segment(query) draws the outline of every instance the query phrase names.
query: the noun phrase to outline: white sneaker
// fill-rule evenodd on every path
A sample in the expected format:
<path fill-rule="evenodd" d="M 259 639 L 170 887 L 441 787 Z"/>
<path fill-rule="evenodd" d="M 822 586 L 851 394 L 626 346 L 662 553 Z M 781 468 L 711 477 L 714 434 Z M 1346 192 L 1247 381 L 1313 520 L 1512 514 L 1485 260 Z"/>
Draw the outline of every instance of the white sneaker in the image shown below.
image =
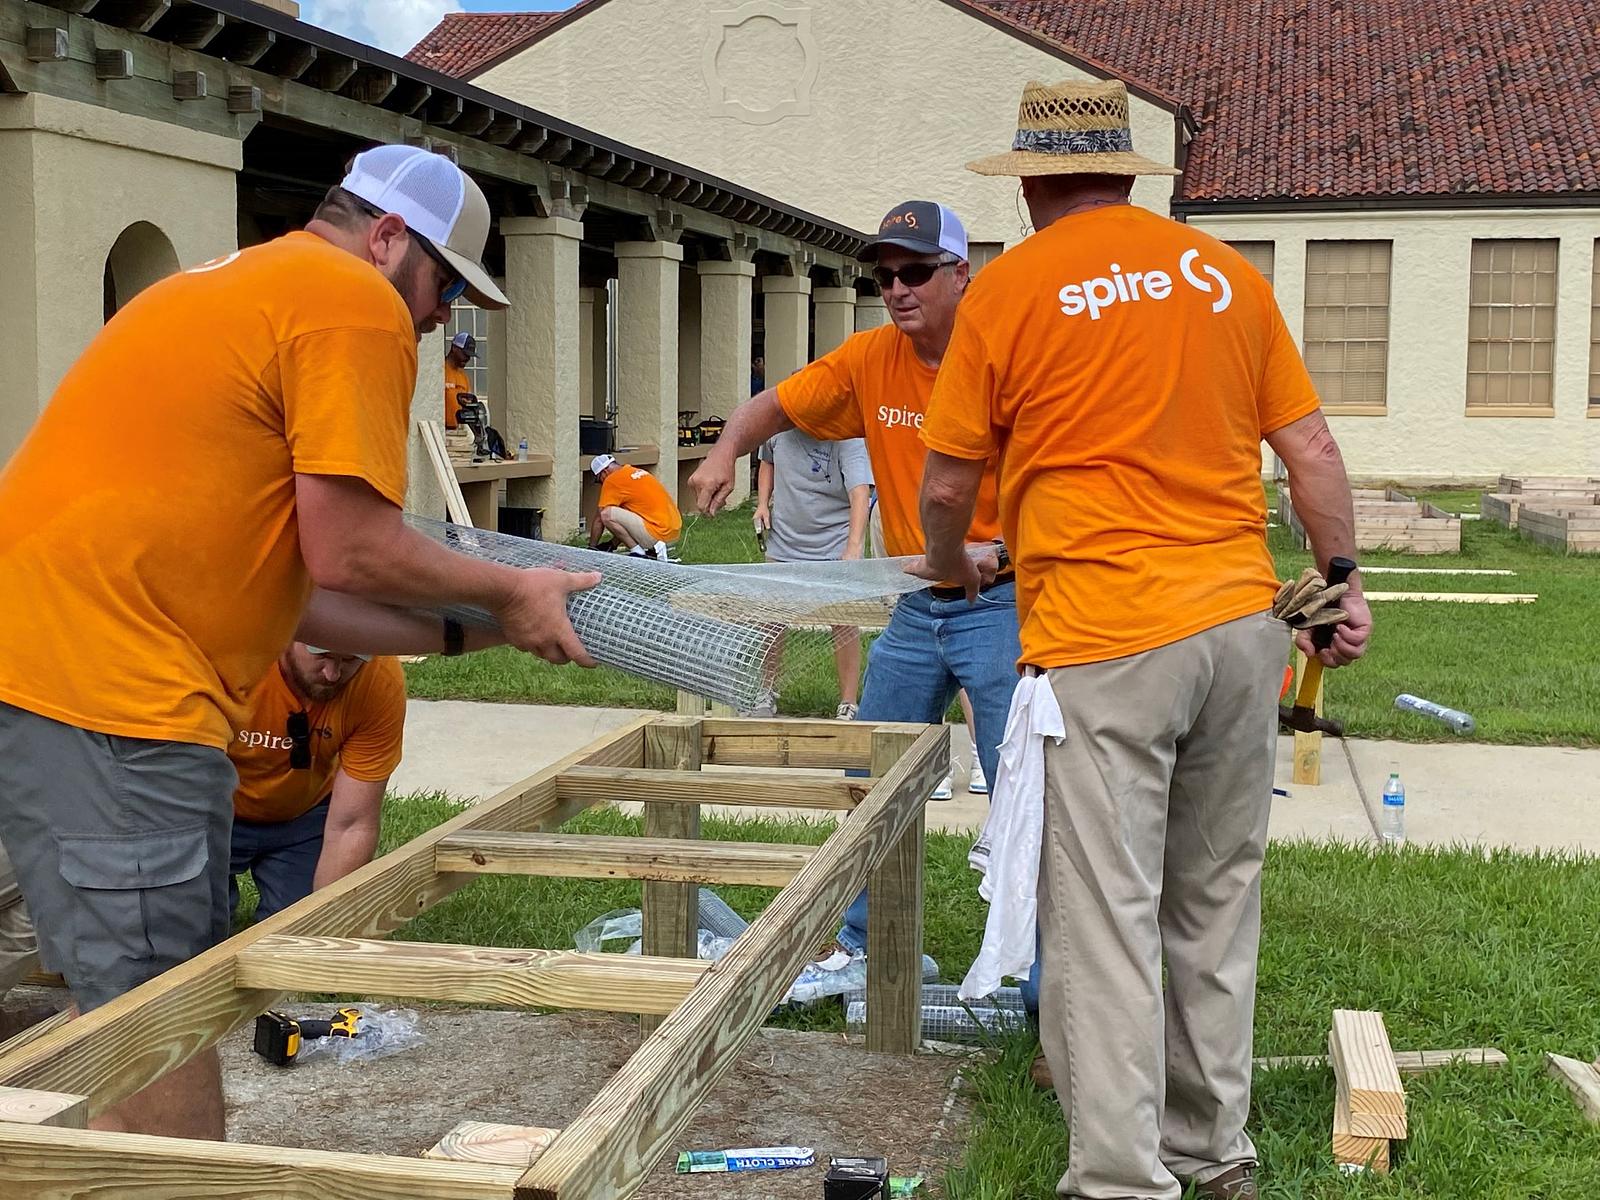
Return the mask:
<path fill-rule="evenodd" d="M 647 551 L 641 546 L 636 545 L 629 549 L 628 553 L 629 557 L 646 558 L 649 556 Z"/>
<path fill-rule="evenodd" d="M 930 795 L 930 800 L 945 801 L 953 799 L 953 773 L 948 773 Z"/>
<path fill-rule="evenodd" d="M 858 707 L 855 703 L 841 702 L 836 709 L 836 720 L 853 721 L 857 719 Z"/>
<path fill-rule="evenodd" d="M 969 793 L 987 795 L 990 789 L 980 761 L 974 758 L 971 768 L 968 786 Z"/>
<path fill-rule="evenodd" d="M 661 562 L 670 562 L 669 550 L 665 542 L 661 541 L 657 541 L 654 546 L 654 551 L 656 559 Z"/>

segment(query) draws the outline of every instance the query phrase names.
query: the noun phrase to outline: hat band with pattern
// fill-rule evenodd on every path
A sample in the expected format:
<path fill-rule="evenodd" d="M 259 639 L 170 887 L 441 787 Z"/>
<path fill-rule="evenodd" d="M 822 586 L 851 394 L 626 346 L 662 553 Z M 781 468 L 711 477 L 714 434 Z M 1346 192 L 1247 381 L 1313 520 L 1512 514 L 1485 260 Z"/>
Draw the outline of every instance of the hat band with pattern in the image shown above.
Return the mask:
<path fill-rule="evenodd" d="M 1134 149 L 1131 131 L 1126 129 L 1090 130 L 1037 130 L 1019 129 L 1013 142 L 1013 150 L 1040 153 L 1067 154 L 1084 154 L 1130 152 Z"/>

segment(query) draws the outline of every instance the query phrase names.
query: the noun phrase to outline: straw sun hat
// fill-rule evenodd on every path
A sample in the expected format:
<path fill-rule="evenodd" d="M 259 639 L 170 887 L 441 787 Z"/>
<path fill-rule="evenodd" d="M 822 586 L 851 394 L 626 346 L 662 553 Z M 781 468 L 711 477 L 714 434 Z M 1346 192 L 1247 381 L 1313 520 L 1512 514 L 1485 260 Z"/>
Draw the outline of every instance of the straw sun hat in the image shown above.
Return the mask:
<path fill-rule="evenodd" d="M 968 169 L 980 174 L 1017 177 L 1068 174 L 1144 175 L 1179 175 L 1178 171 L 1133 152 L 1126 85 L 1119 81 L 1065 82 L 1048 85 L 1032 81 L 1025 86 L 1019 111 L 1018 128 L 1012 150 L 968 163 Z"/>

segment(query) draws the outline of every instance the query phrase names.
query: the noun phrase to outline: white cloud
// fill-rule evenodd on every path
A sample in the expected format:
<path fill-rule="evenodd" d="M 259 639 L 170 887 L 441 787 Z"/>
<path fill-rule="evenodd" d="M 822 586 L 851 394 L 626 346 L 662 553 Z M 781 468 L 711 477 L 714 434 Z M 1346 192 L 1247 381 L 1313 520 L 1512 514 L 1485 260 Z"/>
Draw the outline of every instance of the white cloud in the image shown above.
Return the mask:
<path fill-rule="evenodd" d="M 342 35 L 397 54 L 405 54 L 439 22 L 445 13 L 463 11 L 459 0 L 302 0 L 302 19 Z"/>

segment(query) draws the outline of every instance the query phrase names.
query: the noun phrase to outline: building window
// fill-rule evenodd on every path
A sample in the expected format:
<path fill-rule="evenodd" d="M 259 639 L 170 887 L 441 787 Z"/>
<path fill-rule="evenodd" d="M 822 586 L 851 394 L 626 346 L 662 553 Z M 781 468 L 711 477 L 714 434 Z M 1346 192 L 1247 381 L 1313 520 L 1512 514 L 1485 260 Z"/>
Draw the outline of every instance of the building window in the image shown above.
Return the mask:
<path fill-rule="evenodd" d="M 1240 253 L 1245 260 L 1261 274 L 1270 285 L 1274 282 L 1275 243 L 1270 241 L 1231 241 L 1226 243 Z"/>
<path fill-rule="evenodd" d="M 968 258 L 971 276 L 976 276 L 982 268 L 999 256 L 1007 248 L 1003 242 L 970 242 L 968 250 Z"/>
<path fill-rule="evenodd" d="M 1553 406 L 1553 378 L 1558 242 L 1552 239 L 1521 239 L 1472 241 L 1467 387 L 1467 409 L 1550 410 Z"/>
<path fill-rule="evenodd" d="M 1306 363 L 1324 405 L 1333 410 L 1381 411 L 1385 408 L 1392 243 L 1388 241 L 1309 241 L 1306 248 L 1304 348 Z"/>
<path fill-rule="evenodd" d="M 1600 411 L 1600 239 L 1595 242 L 1595 254 L 1592 275 L 1591 354 L 1589 385 L 1589 405 Z"/>
<path fill-rule="evenodd" d="M 455 302 L 446 332 L 448 338 L 452 338 L 458 333 L 464 331 L 470 333 L 476 340 L 476 355 L 465 369 L 472 383 L 473 393 L 487 402 L 490 397 L 489 372 L 489 342 L 488 329 L 489 313 L 463 299 Z"/>

